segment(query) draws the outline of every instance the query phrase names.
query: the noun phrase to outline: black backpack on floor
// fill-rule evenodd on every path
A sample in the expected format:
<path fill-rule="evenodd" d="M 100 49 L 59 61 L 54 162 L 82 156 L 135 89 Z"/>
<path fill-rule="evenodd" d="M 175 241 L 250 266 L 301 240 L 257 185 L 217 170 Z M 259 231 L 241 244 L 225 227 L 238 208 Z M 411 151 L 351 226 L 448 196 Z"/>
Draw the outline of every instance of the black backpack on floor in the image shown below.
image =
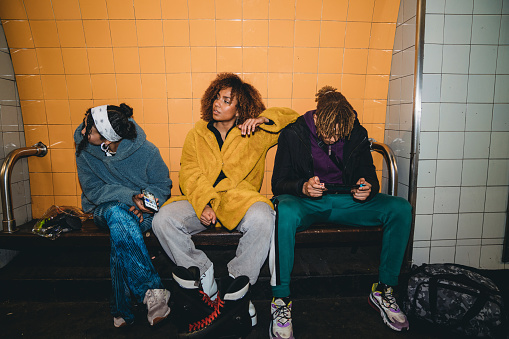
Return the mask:
<path fill-rule="evenodd" d="M 503 297 L 499 289 L 492 280 L 484 276 L 478 271 L 472 268 L 456 264 L 425 264 L 413 269 L 409 277 L 407 292 L 403 305 L 406 313 L 410 319 L 419 320 L 439 326 L 448 331 L 470 337 L 507 338 L 507 315 L 504 305 Z"/>

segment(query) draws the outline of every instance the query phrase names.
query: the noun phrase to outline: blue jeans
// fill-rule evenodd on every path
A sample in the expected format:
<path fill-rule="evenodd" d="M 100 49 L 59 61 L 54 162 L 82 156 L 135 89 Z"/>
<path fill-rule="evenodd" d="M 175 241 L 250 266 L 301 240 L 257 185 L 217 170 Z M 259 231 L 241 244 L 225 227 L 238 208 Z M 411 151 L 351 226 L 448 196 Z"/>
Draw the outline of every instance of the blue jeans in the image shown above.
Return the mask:
<path fill-rule="evenodd" d="M 112 283 L 111 314 L 115 317 L 122 317 L 127 323 L 131 323 L 135 320 L 131 308 L 131 293 L 138 302 L 142 302 L 148 289 L 159 289 L 163 288 L 160 278 L 153 266 L 143 239 L 143 233 L 151 228 L 152 220 L 152 214 L 143 214 L 143 223 L 131 212 L 126 204 L 112 201 L 99 205 L 94 212 L 94 222 L 100 228 L 110 230 L 111 251 L 110 256 L 110 267 Z"/>

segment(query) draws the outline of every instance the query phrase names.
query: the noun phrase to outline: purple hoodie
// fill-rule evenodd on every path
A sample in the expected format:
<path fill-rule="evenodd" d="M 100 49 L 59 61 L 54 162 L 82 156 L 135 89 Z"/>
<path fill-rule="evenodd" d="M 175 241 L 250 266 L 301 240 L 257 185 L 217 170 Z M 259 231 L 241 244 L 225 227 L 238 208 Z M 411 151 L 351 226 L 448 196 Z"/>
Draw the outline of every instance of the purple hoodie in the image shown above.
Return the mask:
<path fill-rule="evenodd" d="M 323 149 L 318 146 L 318 138 L 316 134 L 316 128 L 313 117 L 315 110 L 305 112 L 304 118 L 306 123 L 310 130 L 311 149 L 314 168 L 314 175 L 319 177 L 321 183 L 335 183 L 342 184 L 342 173 L 329 157 L 329 156 Z M 333 153 L 342 161 L 343 159 L 343 154 L 344 140 L 339 140 L 332 145 L 328 145 L 329 151 Z"/>

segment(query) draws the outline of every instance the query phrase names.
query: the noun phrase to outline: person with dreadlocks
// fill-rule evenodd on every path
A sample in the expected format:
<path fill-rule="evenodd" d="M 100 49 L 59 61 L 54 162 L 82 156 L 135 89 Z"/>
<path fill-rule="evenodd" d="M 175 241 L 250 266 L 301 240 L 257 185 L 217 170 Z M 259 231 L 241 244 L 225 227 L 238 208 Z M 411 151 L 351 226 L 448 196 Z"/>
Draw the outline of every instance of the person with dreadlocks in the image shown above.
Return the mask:
<path fill-rule="evenodd" d="M 270 326 L 271 338 L 293 338 L 293 329 L 291 320 L 290 277 L 294 262 L 295 233 L 309 228 L 313 223 L 321 222 L 363 227 L 383 225 L 383 240 L 378 283 L 374 284 L 368 301 L 380 312 L 385 323 L 395 331 L 408 330 L 408 321 L 394 299 L 392 286 L 397 285 L 404 254 L 410 233 L 411 219 L 411 206 L 405 199 L 379 193 L 379 184 L 372 158 L 366 129 L 359 124 L 356 112 L 344 96 L 331 86 L 325 86 L 316 93 L 317 108 L 298 118 L 296 122 L 289 125 L 280 133 L 272 178 L 272 186 L 277 214 L 274 242 L 269 253 L 273 298 L 271 305 L 272 320 Z M 339 190 L 333 192 L 330 184 L 335 184 Z M 332 194 L 342 191 L 347 194 Z"/>
<path fill-rule="evenodd" d="M 196 249 L 191 236 L 212 227 L 222 226 L 229 230 L 237 230 L 242 233 L 235 256 L 227 265 L 228 275 L 233 278 L 247 277 L 251 285 L 255 283 L 268 253 L 274 226 L 275 215 L 272 202 L 259 192 L 263 182 L 266 153 L 277 141 L 280 130 L 299 116 L 297 112 L 287 108 L 275 108 L 265 109 L 260 93 L 251 85 L 232 73 L 221 73 L 210 83 L 201 100 L 201 119 L 187 135 L 182 152 L 179 182 L 183 195 L 173 197 L 163 205 L 153 222 L 153 230 L 170 259 L 181 268 L 173 272 L 174 280 L 179 282 L 175 296 L 180 295 L 179 288 L 200 286 L 209 299 L 223 299 L 216 305 L 223 305 L 224 298 L 216 283 L 213 264 L 203 251 Z M 194 332 L 214 331 L 218 318 L 206 318 L 212 313 L 205 310 L 201 319 L 195 314 L 196 326 L 191 326 Z M 253 304 L 249 302 L 250 325 L 256 324 L 256 315 Z M 201 299 L 185 309 L 201 309 Z M 186 329 L 186 336 L 193 337 Z"/>
<path fill-rule="evenodd" d="M 81 202 L 84 211 L 93 214 L 95 224 L 101 229 L 109 229 L 111 246 L 110 257 L 110 266 L 112 286 L 111 309 L 115 327 L 122 327 L 134 323 L 134 316 L 131 304 L 131 295 L 139 302 L 147 305 L 147 318 L 150 324 L 154 325 L 167 317 L 171 311 L 168 306 L 169 292 L 164 288 L 159 276 L 153 266 L 142 235 L 151 228 L 153 211 L 144 206 L 142 189 L 149 191 L 159 200 L 164 201 L 170 196 L 172 183 L 169 177 L 169 171 L 163 160 L 157 147 L 147 140 L 144 132 L 132 118 L 133 109 L 124 103 L 119 106 L 104 105 L 88 109 L 83 120 L 73 134 L 76 145 L 76 161 L 79 180 L 82 189 Z"/>

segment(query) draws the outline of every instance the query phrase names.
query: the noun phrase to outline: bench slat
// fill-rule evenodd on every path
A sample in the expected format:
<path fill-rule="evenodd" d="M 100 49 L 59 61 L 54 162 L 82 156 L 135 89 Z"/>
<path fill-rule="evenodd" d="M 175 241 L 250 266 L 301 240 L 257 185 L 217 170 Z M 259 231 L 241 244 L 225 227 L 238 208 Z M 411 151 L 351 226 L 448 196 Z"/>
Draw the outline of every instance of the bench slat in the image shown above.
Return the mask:
<path fill-rule="evenodd" d="M 0 232 L 0 248 L 11 249 L 26 249 L 42 247 L 81 247 L 85 248 L 94 247 L 106 247 L 110 246 L 109 236 L 108 233 L 96 227 L 92 220 L 88 220 L 83 223 L 82 230 L 63 234 L 55 240 L 46 239 L 30 232 L 36 221 L 34 220 L 19 227 L 19 231 L 13 234 L 3 233 Z M 382 237 L 382 227 L 352 227 L 329 224 L 318 224 L 305 231 L 296 234 L 296 244 L 303 244 L 349 243 L 372 243 L 379 242 Z M 212 228 L 193 236 L 193 240 L 197 246 L 232 246 L 237 245 L 242 233 L 235 231 L 231 232 L 222 228 Z M 152 232 L 145 233 L 145 242 L 148 247 L 159 247 L 160 245 L 157 239 Z"/>

